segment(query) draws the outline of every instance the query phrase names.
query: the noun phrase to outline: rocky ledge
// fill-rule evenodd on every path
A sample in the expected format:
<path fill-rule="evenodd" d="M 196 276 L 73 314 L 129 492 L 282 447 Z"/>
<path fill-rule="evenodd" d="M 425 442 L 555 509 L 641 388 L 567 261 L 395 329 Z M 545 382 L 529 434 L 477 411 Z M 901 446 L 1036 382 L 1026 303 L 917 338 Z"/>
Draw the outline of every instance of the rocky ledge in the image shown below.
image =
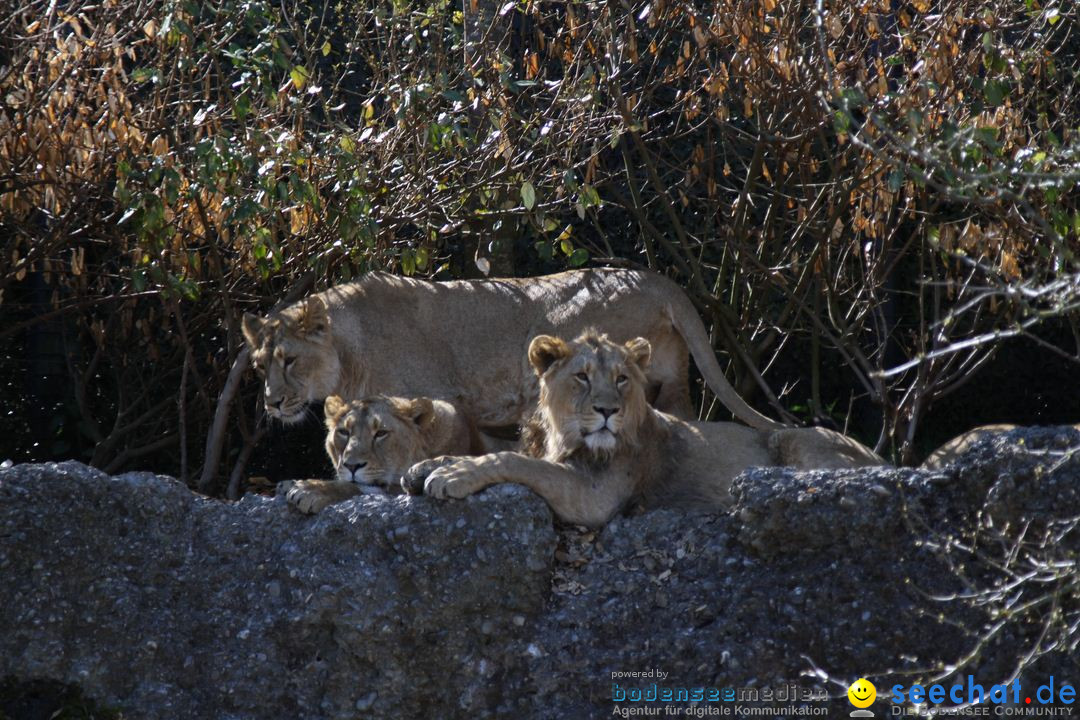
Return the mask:
<path fill-rule="evenodd" d="M 0 471 L 0 679 L 65 683 L 130 718 L 506 718 L 609 717 L 632 709 L 692 717 L 738 714 L 754 704 L 787 708 L 788 716 L 851 711 L 843 691 L 859 675 L 877 684 L 881 718 L 892 685 L 971 676 L 986 687 L 1009 680 L 1018 666 L 1024 689 L 1047 681 L 1080 683 L 1077 550 L 1080 546 L 1080 433 L 1046 427 L 987 437 L 943 473 L 891 468 L 831 472 L 747 471 L 736 481 L 734 510 L 723 514 L 654 513 L 617 519 L 600 532 L 555 527 L 544 503 L 519 487 L 494 488 L 465 501 L 360 496 L 310 519 L 277 500 L 250 495 L 234 505 L 197 496 L 173 479 L 141 472 L 111 477 L 77 463 L 14 466 Z M 616 701 L 621 693 L 651 692 L 704 690 L 700 704 Z"/>

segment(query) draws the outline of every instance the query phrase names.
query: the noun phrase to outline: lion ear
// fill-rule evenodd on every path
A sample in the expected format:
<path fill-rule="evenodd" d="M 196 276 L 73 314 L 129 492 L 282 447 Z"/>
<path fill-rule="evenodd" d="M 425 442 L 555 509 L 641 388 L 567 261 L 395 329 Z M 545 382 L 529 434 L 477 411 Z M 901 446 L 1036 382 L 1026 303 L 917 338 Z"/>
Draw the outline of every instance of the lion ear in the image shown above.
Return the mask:
<path fill-rule="evenodd" d="M 409 411 L 409 415 L 415 424 L 422 428 L 427 426 L 435 419 L 435 409 L 433 401 L 429 398 L 425 397 L 420 397 L 412 400 Z"/>
<path fill-rule="evenodd" d="M 571 352 L 569 345 L 560 338 L 546 335 L 538 335 L 531 342 L 528 349 L 528 358 L 537 375 L 541 376 L 556 362 L 569 356 Z"/>
<path fill-rule="evenodd" d="M 432 422 L 435 416 L 435 409 L 433 401 L 426 397 L 419 397 L 411 399 L 389 398 L 395 413 L 403 420 L 413 423 L 422 428 Z"/>
<path fill-rule="evenodd" d="M 317 296 L 310 296 L 303 304 L 297 323 L 298 328 L 303 335 L 311 339 L 326 332 L 330 325 L 329 309 L 323 299 Z"/>
<path fill-rule="evenodd" d="M 344 412 L 346 404 L 340 396 L 334 395 L 329 395 L 324 402 L 324 414 L 328 428 L 331 427 L 338 416 Z"/>
<path fill-rule="evenodd" d="M 254 349 L 258 347 L 258 337 L 263 327 L 265 326 L 266 320 L 251 313 L 245 312 L 242 317 L 242 331 L 246 341 L 250 347 Z"/>
<path fill-rule="evenodd" d="M 651 359 L 651 345 L 647 339 L 639 337 L 626 342 L 624 346 L 629 356 L 629 359 L 634 363 L 643 371 L 647 370 Z"/>

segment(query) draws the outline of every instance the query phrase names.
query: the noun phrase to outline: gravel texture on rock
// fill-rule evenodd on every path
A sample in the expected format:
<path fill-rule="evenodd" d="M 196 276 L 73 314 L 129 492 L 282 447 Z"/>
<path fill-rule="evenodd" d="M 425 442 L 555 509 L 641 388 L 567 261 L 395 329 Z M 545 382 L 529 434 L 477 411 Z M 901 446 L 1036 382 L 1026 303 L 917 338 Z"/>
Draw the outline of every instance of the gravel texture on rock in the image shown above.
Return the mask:
<path fill-rule="evenodd" d="M 1008 679 L 1018 656 L 1041 640 L 1046 651 L 1020 676 L 1026 687 L 1049 676 L 1080 683 L 1080 665 L 1037 609 L 988 637 L 1001 561 L 1061 568 L 1062 617 L 1077 622 L 1075 557 L 1080 538 L 1064 521 L 1080 516 L 1080 435 L 1071 429 L 1045 428 L 986 437 L 956 464 L 940 472 L 885 468 L 845 471 L 748 470 L 734 482 L 735 507 L 722 514 L 658 512 L 616 519 L 600 531 L 555 526 L 544 503 L 521 487 L 496 487 L 463 501 L 362 496 L 306 518 L 278 499 L 249 496 L 234 505 L 197 496 L 173 479 L 142 472 L 111 477 L 75 462 L 0 468 L 0 678 L 66 682 L 132 718 L 421 718 L 557 718 L 613 716 L 613 696 L 628 688 L 775 688 L 825 689 L 834 712 L 851 710 L 843 696 L 847 683 L 864 674 L 878 684 L 880 712 L 892 681 L 909 684 L 981 648 L 964 669 L 988 685 Z M 1048 589 L 1017 586 L 1025 601 Z"/>

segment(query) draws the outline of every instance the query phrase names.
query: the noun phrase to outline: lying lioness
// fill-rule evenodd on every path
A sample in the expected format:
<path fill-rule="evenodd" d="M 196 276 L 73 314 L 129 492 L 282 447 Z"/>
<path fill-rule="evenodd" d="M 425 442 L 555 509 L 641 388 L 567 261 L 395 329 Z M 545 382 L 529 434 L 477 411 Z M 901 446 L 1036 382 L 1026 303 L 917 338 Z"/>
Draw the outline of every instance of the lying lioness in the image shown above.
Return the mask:
<path fill-rule="evenodd" d="M 347 402 L 336 396 L 329 396 L 325 402 L 327 435 L 325 447 L 334 467 L 336 479 L 332 481 L 308 480 L 294 482 L 283 488 L 290 503 L 305 513 L 316 513 L 329 505 L 357 495 L 399 490 L 399 481 L 405 471 L 417 462 L 445 454 L 476 454 L 483 451 L 474 429 L 451 403 L 422 397 L 410 399 L 382 396 Z"/>
<path fill-rule="evenodd" d="M 919 467 L 923 469 L 941 470 L 954 462 L 970 450 L 976 442 L 987 436 L 1005 433 L 1016 429 L 1020 426 L 1012 424 L 989 424 L 977 427 L 953 438 L 945 443 L 929 455 Z M 1071 425 L 1072 429 L 1080 430 L 1080 424 Z"/>
<path fill-rule="evenodd" d="M 438 498 L 462 498 L 493 484 L 521 483 L 543 497 L 560 520 L 598 527 L 631 502 L 647 508 L 660 507 L 723 508 L 731 503 L 729 488 L 733 477 L 751 466 L 788 466 L 801 469 L 854 467 L 885 464 L 881 458 L 863 445 L 838 433 L 822 428 L 759 430 L 728 422 L 687 422 L 651 408 L 645 401 L 646 374 L 651 356 L 650 342 L 640 337 L 620 345 L 590 331 L 571 343 L 542 334 L 529 345 L 528 358 L 540 381 L 540 397 L 537 412 L 525 432 L 526 453 L 502 452 L 471 458 L 441 458 L 421 463 L 408 472 L 401 482 L 408 492 L 422 492 Z"/>

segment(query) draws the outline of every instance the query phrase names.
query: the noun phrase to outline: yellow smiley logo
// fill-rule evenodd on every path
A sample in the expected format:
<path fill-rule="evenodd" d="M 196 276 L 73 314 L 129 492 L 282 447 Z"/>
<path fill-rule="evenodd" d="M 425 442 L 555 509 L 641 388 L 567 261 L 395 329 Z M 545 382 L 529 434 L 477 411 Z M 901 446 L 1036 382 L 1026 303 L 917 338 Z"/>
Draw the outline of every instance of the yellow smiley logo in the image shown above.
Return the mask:
<path fill-rule="evenodd" d="M 860 678 L 849 686 L 847 694 L 851 704 L 857 708 L 865 708 L 870 706 L 874 701 L 876 697 L 876 689 L 874 685 L 864 678 Z"/>

